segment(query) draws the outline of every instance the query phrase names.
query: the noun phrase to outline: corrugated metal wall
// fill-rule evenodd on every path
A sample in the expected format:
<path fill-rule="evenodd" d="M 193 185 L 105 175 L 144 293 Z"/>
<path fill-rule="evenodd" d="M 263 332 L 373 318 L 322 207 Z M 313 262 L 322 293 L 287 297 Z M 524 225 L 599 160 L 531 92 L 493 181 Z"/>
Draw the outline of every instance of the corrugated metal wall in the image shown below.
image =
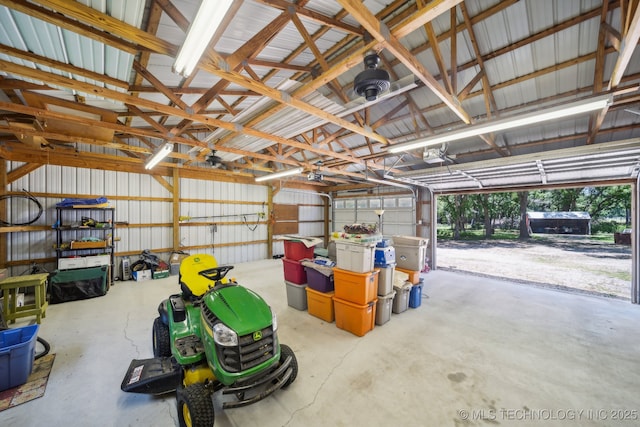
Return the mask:
<path fill-rule="evenodd" d="M 281 189 L 273 198 L 273 204 L 298 205 L 298 213 L 299 223 L 298 234 L 302 236 L 316 237 L 320 237 L 324 236 L 324 207 L 327 200 L 321 196 L 312 192 L 308 191 L 289 189 Z M 284 247 L 283 242 L 274 235 L 273 250 L 273 255 L 284 255 Z"/>
<path fill-rule="evenodd" d="M 55 205 L 65 197 L 107 197 L 115 210 L 115 221 L 124 224 L 115 228 L 116 254 L 128 254 L 133 261 L 142 250 L 147 249 L 158 253 L 162 259 L 168 260 L 170 250 L 174 247 L 172 227 L 173 215 L 172 194 L 151 175 L 46 165 L 13 182 L 7 190 L 14 192 L 24 189 L 37 195 L 45 213 L 32 225 L 52 226 L 56 219 Z M 181 179 L 179 216 L 188 218 L 181 222 L 179 247 L 185 247 L 189 253 L 211 253 L 222 263 L 231 264 L 258 260 L 267 258 L 268 225 L 268 190 L 267 186 L 188 179 Z M 378 194 L 358 195 L 340 194 L 332 201 L 310 191 L 282 189 L 274 196 L 273 204 L 297 205 L 299 222 L 298 235 L 324 237 L 325 203 L 331 203 L 329 212 L 335 222 L 329 226 L 329 231 L 342 231 L 345 225 L 356 223 L 379 223 L 375 210 L 382 206 L 384 210 L 382 231 L 385 236 L 415 234 L 415 201 L 410 194 L 402 194 L 393 189 L 382 189 Z M 47 231 L 13 232 L 9 234 L 8 261 L 40 260 L 54 257 L 55 232 Z M 37 214 L 37 205 L 23 198 L 13 198 L 8 201 L 9 219 L 15 222 L 27 220 Z M 274 255 L 284 254 L 283 241 L 274 236 L 272 251 Z M 28 269 L 28 264 L 12 267 L 11 275 L 20 274 Z M 116 256 L 116 276 L 120 275 L 120 257 Z M 55 263 L 46 263 L 43 267 L 51 271 L 56 268 Z M 20 167 L 21 163 L 10 163 L 8 171 Z M 170 184 L 172 178 L 165 178 Z"/>
<path fill-rule="evenodd" d="M 415 235 L 415 216 L 416 202 L 411 194 L 397 194 L 397 191 L 384 189 L 374 195 L 350 195 L 346 193 L 340 193 L 334 201 L 334 213 L 335 223 L 332 231 L 343 231 L 345 225 L 350 225 L 355 223 L 364 224 L 380 224 L 379 218 L 375 211 L 379 209 L 383 209 L 381 232 L 384 236 L 403 235 Z"/>
<path fill-rule="evenodd" d="M 180 216 L 194 218 L 181 225 L 180 246 L 199 246 L 216 245 L 212 248 L 204 248 L 198 252 L 214 254 L 221 263 L 230 264 L 265 259 L 267 255 L 267 247 L 265 243 L 268 237 L 267 225 L 259 213 L 268 214 L 267 210 L 268 196 L 267 187 L 259 185 L 238 184 L 225 182 L 185 179 L 181 181 L 181 198 L 190 200 L 180 202 Z M 185 224 L 211 222 L 218 223 L 190 226 Z M 232 243 L 257 242 L 252 244 L 232 245 Z"/>
<path fill-rule="evenodd" d="M 115 221 L 130 224 L 116 227 L 115 238 L 115 253 L 138 253 L 145 249 L 168 251 L 160 254 L 161 258 L 168 261 L 169 251 L 173 246 L 172 223 L 173 219 L 172 194 L 152 176 L 143 174 L 94 170 L 46 165 L 11 183 L 7 190 L 11 192 L 19 192 L 24 189 L 36 195 L 43 208 L 44 212 L 33 225 L 51 227 L 56 219 L 55 205 L 66 197 L 107 197 L 115 210 Z M 268 191 L 266 186 L 186 179 L 180 179 L 181 199 L 189 199 L 180 203 L 179 216 L 210 217 L 205 219 L 186 221 L 180 227 L 180 246 L 197 246 L 196 252 L 214 254 L 221 263 L 231 264 L 262 259 L 266 258 L 268 232 L 264 217 L 258 217 L 257 212 L 265 212 L 268 199 Z M 49 259 L 54 258 L 55 232 L 46 231 L 13 232 L 8 234 L 8 262 Z M 25 199 L 12 197 L 7 200 L 7 220 L 15 223 L 27 221 L 37 215 L 38 209 L 36 204 Z M 20 274 L 28 270 L 28 263 L 10 268 L 10 275 Z M 10 161 L 7 166 L 9 171 L 17 169 L 24 164 Z M 50 271 L 56 270 L 55 262 L 47 262 L 40 265 Z M 222 222 L 216 225 L 193 225 L 194 222 Z M 116 277 L 120 274 L 120 261 L 116 259 Z M 172 178 L 165 178 L 170 184 Z M 316 230 L 302 230 L 306 233 Z M 305 209 L 305 217 L 309 216 Z"/>

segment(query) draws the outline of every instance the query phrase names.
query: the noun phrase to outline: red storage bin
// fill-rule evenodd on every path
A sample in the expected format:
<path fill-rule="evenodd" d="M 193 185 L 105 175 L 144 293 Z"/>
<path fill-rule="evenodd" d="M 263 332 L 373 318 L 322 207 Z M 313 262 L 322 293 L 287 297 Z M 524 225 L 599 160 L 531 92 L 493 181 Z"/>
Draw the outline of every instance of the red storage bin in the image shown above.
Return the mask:
<path fill-rule="evenodd" d="M 299 261 L 306 258 L 311 260 L 314 256 L 314 246 L 307 248 L 303 242 L 292 240 L 284 240 L 284 246 L 285 258 L 292 260 Z"/>
<path fill-rule="evenodd" d="M 303 266 L 300 261 L 290 259 L 286 258 L 283 258 L 284 276 L 285 280 L 297 284 L 307 284 L 307 278 L 305 270 Z"/>

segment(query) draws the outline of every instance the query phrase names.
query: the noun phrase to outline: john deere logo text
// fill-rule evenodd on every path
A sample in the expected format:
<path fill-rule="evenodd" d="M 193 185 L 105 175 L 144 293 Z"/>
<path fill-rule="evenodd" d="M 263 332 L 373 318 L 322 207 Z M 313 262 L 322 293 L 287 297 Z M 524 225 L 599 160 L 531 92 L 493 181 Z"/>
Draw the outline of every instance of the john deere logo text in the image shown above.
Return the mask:
<path fill-rule="evenodd" d="M 254 341 L 258 341 L 262 339 L 262 333 L 261 331 L 257 331 L 253 333 L 253 337 Z"/>

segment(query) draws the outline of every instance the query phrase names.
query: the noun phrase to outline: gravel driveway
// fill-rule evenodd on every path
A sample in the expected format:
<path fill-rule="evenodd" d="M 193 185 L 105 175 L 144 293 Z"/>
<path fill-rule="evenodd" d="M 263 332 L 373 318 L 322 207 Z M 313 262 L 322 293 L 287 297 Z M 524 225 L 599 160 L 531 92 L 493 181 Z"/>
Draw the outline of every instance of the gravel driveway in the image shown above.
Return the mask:
<path fill-rule="evenodd" d="M 516 281 L 601 294 L 629 299 L 631 279 L 631 247 L 627 246 L 604 243 L 592 240 L 587 236 L 557 235 L 546 235 L 526 241 L 509 240 L 497 241 L 460 241 L 446 240 L 438 241 L 437 252 L 437 260 L 438 268 L 506 278 Z"/>

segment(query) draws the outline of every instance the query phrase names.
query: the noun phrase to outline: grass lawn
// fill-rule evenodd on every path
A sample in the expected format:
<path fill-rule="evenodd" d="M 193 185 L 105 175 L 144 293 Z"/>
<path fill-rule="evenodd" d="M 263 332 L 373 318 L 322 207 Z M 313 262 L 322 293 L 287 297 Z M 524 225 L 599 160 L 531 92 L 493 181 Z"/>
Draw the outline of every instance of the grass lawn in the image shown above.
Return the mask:
<path fill-rule="evenodd" d="M 460 233 L 460 240 L 466 241 L 485 240 L 485 228 L 481 229 L 473 229 L 465 230 Z M 490 240 L 517 240 L 519 237 L 519 230 L 507 230 L 497 229 L 491 237 Z M 438 226 L 437 233 L 438 240 L 453 240 L 453 230 L 448 226 Z M 589 239 L 605 243 L 614 243 L 613 233 L 601 233 L 588 236 Z M 541 234 L 534 234 L 531 239 L 543 242 L 545 241 L 545 236 Z"/>

